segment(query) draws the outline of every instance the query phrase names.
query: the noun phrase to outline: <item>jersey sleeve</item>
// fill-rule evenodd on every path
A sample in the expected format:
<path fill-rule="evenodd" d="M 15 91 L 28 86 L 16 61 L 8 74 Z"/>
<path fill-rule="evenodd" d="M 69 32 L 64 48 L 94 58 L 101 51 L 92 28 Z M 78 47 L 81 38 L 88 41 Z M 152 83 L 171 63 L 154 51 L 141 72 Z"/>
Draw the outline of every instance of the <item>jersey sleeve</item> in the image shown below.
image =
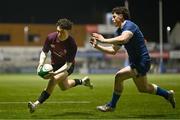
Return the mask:
<path fill-rule="evenodd" d="M 50 49 L 50 41 L 49 37 L 47 37 L 44 43 L 42 50 L 43 52 L 48 53 Z"/>
<path fill-rule="evenodd" d="M 125 31 L 129 31 L 133 33 L 134 34 L 137 29 L 137 26 L 131 23 L 131 24 L 126 25 L 123 31 L 124 32 Z"/>

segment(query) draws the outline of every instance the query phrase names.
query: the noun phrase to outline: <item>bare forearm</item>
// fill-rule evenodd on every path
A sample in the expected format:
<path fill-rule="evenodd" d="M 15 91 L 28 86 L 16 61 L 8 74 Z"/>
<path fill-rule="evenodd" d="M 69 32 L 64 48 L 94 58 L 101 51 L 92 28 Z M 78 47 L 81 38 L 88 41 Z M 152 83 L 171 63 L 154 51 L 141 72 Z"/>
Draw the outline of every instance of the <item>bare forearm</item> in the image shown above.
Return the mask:
<path fill-rule="evenodd" d="M 40 56 L 39 65 L 43 65 L 47 57 L 47 53 L 46 53 L 42 51 L 40 54 Z"/>
<path fill-rule="evenodd" d="M 122 38 L 118 36 L 118 37 L 113 38 L 105 39 L 105 43 L 114 44 L 120 44 L 124 43 L 124 40 L 119 38 Z"/>
<path fill-rule="evenodd" d="M 104 39 L 98 40 L 103 43 L 114 44 L 114 45 L 117 44 L 122 44 L 126 43 L 132 38 L 133 34 L 131 31 L 126 31 L 124 32 L 120 35 L 116 37 L 112 38 Z"/>
<path fill-rule="evenodd" d="M 58 74 L 62 72 L 66 71 L 71 67 L 72 63 L 67 63 L 69 62 L 66 63 L 60 68 L 56 71 L 55 70 L 55 74 Z"/>
<path fill-rule="evenodd" d="M 116 36 L 118 37 L 104 39 L 102 42 L 104 43 L 113 44 L 121 44 L 125 43 L 126 39 L 124 38 L 122 37 L 124 36 Z"/>
<path fill-rule="evenodd" d="M 97 45 L 96 48 L 97 49 L 103 52 L 110 54 L 115 54 L 116 53 L 113 49 L 112 47 L 107 47 L 99 45 Z"/>

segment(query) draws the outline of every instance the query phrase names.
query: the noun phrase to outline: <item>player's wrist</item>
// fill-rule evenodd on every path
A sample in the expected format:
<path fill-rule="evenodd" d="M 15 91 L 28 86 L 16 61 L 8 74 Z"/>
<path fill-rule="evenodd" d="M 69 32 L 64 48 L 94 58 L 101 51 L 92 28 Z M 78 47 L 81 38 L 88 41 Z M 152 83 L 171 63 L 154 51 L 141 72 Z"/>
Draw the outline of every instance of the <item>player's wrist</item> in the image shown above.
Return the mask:
<path fill-rule="evenodd" d="M 37 68 L 37 74 L 43 66 L 43 64 L 39 64 Z"/>
<path fill-rule="evenodd" d="M 99 41 L 96 41 L 95 45 L 94 43 L 94 48 L 98 48 L 99 46 Z"/>
<path fill-rule="evenodd" d="M 39 63 L 38 67 L 40 67 L 44 65 L 44 63 L 40 62 Z"/>
<path fill-rule="evenodd" d="M 44 65 L 42 64 L 37 65 L 40 67 Z"/>
<path fill-rule="evenodd" d="M 98 42 L 95 46 L 96 49 L 99 49 L 100 47 L 99 43 Z"/>
<path fill-rule="evenodd" d="M 106 40 L 105 38 L 100 41 L 103 43 L 107 43 L 107 38 Z"/>

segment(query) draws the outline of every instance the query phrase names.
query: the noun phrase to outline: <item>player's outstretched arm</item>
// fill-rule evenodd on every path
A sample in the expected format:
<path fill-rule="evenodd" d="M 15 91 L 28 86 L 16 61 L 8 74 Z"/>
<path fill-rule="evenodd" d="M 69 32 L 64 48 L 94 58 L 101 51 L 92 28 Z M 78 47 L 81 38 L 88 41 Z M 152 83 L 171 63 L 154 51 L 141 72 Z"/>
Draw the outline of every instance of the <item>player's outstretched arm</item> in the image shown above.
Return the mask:
<path fill-rule="evenodd" d="M 92 36 L 98 41 L 102 43 L 115 44 L 122 44 L 126 43 L 132 38 L 133 34 L 131 31 L 124 31 L 122 34 L 116 37 L 105 39 L 102 35 L 97 33 L 93 33 Z"/>
<path fill-rule="evenodd" d="M 66 62 L 63 66 L 56 71 L 55 72 L 51 72 L 51 74 L 56 75 L 65 71 L 66 71 L 71 67 L 72 63 L 70 62 Z"/>
<path fill-rule="evenodd" d="M 110 54 L 116 54 L 120 47 L 114 45 L 110 46 L 103 46 L 99 44 L 98 43 L 97 41 L 93 36 L 90 40 L 91 45 L 95 48 L 102 52 Z"/>

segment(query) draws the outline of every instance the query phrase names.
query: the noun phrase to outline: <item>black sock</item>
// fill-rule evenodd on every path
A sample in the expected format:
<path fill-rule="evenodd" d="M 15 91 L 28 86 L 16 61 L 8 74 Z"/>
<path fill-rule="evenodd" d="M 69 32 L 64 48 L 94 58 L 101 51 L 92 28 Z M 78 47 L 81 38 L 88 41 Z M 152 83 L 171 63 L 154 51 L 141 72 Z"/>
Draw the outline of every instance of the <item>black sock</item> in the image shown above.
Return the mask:
<path fill-rule="evenodd" d="M 75 86 L 80 85 L 82 85 L 82 80 L 80 79 L 74 79 L 75 82 Z"/>
<path fill-rule="evenodd" d="M 44 91 L 43 91 L 38 99 L 38 101 L 42 104 L 45 100 L 49 98 L 50 94 L 48 92 Z"/>

